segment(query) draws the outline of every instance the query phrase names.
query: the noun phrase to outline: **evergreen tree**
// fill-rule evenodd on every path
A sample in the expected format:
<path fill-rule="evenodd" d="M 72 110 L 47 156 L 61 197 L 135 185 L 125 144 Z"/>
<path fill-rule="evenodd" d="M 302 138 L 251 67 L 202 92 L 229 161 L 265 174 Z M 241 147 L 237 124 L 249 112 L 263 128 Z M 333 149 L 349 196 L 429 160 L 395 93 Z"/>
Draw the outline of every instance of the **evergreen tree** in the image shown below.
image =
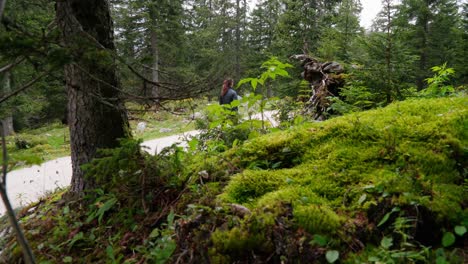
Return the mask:
<path fill-rule="evenodd" d="M 302 53 L 306 54 L 310 52 L 314 53 L 317 49 L 324 30 L 331 26 L 334 9 L 340 1 L 338 0 L 327 1 L 323 0 L 311 0 L 307 1 L 291 0 L 282 0 L 282 6 L 283 10 L 280 17 L 277 30 L 277 36 L 274 44 L 276 54 L 285 56 Z"/>
<path fill-rule="evenodd" d="M 358 53 L 356 50 L 358 37 L 362 36 L 362 29 L 359 23 L 359 14 L 362 8 L 359 0 L 344 0 L 339 4 L 337 13 L 332 20 L 333 23 L 331 27 L 324 29 L 318 50 L 318 54 L 322 59 L 329 60 L 340 60 L 348 63 L 352 60 L 352 55 Z"/>
<path fill-rule="evenodd" d="M 194 74 L 199 80 L 203 80 L 203 85 L 208 87 L 211 92 L 211 96 L 217 96 L 219 93 L 219 88 L 222 83 L 223 78 L 231 77 L 237 80 L 242 76 L 245 69 L 246 61 L 246 44 L 247 2 L 238 0 L 222 0 L 214 1 L 192 0 L 186 7 L 187 17 L 186 28 L 191 67 L 193 68 Z"/>
<path fill-rule="evenodd" d="M 254 70 L 248 76 L 255 76 L 260 73 L 258 67 L 262 62 L 267 60 L 271 56 L 277 55 L 272 49 L 273 43 L 275 40 L 276 28 L 279 21 L 281 6 L 280 0 L 267 0 L 258 2 L 251 14 L 248 36 L 249 54 L 249 63 Z"/>
<path fill-rule="evenodd" d="M 124 1 L 114 0 L 114 16 L 116 20 L 117 44 L 117 48 L 119 52 L 125 60 L 132 63 L 137 71 L 144 73 L 147 81 L 143 81 L 132 73 L 128 72 L 124 75 L 124 84 L 131 87 L 140 83 L 140 87 L 139 91 L 134 91 L 146 96 L 159 97 L 167 97 L 168 92 L 166 84 L 170 84 L 176 86 L 184 82 L 187 78 L 183 76 L 184 71 L 180 70 L 181 66 L 185 65 L 186 59 L 186 54 L 183 25 L 182 23 L 184 14 L 181 0 L 173 1 L 135 1 L 137 0 Z"/>
<path fill-rule="evenodd" d="M 461 48 L 460 18 L 457 11 L 457 5 L 455 0 L 403 0 L 399 8 L 397 23 L 404 37 L 404 42 L 413 48 L 413 52 L 420 57 L 415 65 L 416 81 L 418 89 L 424 88 L 425 84 L 425 79 L 431 75 L 430 68 L 436 65 L 440 65 L 447 62 L 449 66 L 456 64 L 458 53 Z"/>
<path fill-rule="evenodd" d="M 62 72 L 57 69 L 66 56 L 58 55 L 64 52 L 60 47 L 56 38 L 57 34 L 53 26 L 54 15 L 53 10 L 54 6 L 50 1 L 44 0 L 33 1 L 29 0 L 18 0 L 16 1 L 7 1 L 4 15 L 0 29 L 0 67 L 11 65 L 5 71 L 1 70 L 0 75 L 0 83 L 4 85 L 0 92 L 0 100 L 9 94 L 7 90 L 14 92 L 22 88 L 25 84 L 32 83 L 24 91 L 2 103 L 0 107 L 4 117 L 8 117 L 10 125 L 12 116 L 15 130 L 40 126 L 44 123 L 63 118 L 65 114 L 66 96 L 62 83 Z"/>

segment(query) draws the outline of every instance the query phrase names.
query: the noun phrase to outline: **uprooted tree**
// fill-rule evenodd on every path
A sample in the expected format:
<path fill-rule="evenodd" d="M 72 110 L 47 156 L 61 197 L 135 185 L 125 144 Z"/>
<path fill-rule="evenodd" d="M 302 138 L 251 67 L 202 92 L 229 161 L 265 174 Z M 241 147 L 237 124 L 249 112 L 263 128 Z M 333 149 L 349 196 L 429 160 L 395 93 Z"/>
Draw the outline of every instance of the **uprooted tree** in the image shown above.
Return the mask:
<path fill-rule="evenodd" d="M 308 55 L 302 54 L 292 56 L 293 59 L 300 60 L 303 68 L 302 77 L 310 83 L 311 91 L 311 97 L 306 103 L 304 109 L 304 113 L 311 116 L 316 120 L 322 120 L 326 119 L 327 109 L 331 106 L 330 96 L 339 96 L 339 88 L 344 85 L 344 80 L 341 74 L 345 71 L 340 64 L 336 62 L 326 62 L 322 63 Z"/>

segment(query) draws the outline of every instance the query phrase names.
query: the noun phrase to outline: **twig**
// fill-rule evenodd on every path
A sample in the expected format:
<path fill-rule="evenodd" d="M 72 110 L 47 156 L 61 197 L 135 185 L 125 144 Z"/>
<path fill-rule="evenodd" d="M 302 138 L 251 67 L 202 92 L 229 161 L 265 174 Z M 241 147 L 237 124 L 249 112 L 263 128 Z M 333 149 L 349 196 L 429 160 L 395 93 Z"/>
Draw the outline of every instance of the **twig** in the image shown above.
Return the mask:
<path fill-rule="evenodd" d="M 4 66 L 0 68 L 0 73 L 2 73 L 9 70 L 19 64 L 26 59 L 24 58 L 26 57 L 22 57 L 20 58 L 15 60 L 14 62 Z"/>
<path fill-rule="evenodd" d="M 7 0 L 0 0 L 0 19 L 2 18 L 3 12 L 5 7 L 6 1 Z"/>
<path fill-rule="evenodd" d="M 22 249 L 25 263 L 30 264 L 36 264 L 35 259 L 30 246 L 20 227 L 18 222 L 16 219 L 15 213 L 10 202 L 6 192 L 6 182 L 8 162 L 7 150 L 5 137 L 6 131 L 4 121 L 0 122 L 2 128 L 1 133 L 2 140 L 3 160 L 2 171 L 3 175 L 2 176 L 2 180 L 0 183 L 0 194 L 7 211 L 7 214 L 11 224 L 16 234 L 18 243 L 19 243 Z"/>
<path fill-rule="evenodd" d="M 33 85 L 42 78 L 48 75 L 49 75 L 52 70 L 52 69 L 49 70 L 36 77 L 21 87 L 14 91 L 0 98 L 0 104 L 5 101 L 14 96 L 27 89 Z"/>

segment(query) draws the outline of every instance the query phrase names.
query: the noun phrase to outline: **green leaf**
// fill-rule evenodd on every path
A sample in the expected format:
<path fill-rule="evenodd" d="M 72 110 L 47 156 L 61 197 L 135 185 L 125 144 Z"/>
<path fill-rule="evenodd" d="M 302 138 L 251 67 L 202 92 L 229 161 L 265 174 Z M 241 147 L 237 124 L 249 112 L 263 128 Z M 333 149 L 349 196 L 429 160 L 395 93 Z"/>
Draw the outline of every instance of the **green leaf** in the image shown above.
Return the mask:
<path fill-rule="evenodd" d="M 63 209 L 63 214 L 66 215 L 70 212 L 69 206 L 65 206 Z"/>
<path fill-rule="evenodd" d="M 465 226 L 455 226 L 454 230 L 457 235 L 459 236 L 463 236 L 466 232 L 467 230 Z"/>
<path fill-rule="evenodd" d="M 194 151 L 199 143 L 199 140 L 195 138 L 191 139 L 188 143 L 190 150 Z"/>
<path fill-rule="evenodd" d="M 250 81 L 254 78 L 246 78 L 242 79 L 238 82 L 237 87 L 239 87 L 244 84 L 250 82 L 252 82 Z"/>
<path fill-rule="evenodd" d="M 444 256 L 438 256 L 436 259 L 436 264 L 449 264 L 449 263 Z"/>
<path fill-rule="evenodd" d="M 328 262 L 329 263 L 333 263 L 337 261 L 339 257 L 339 252 L 335 250 L 330 250 L 326 252 L 326 258 Z"/>
<path fill-rule="evenodd" d="M 361 195 L 361 196 L 358 201 L 359 206 L 360 205 L 366 200 L 367 196 L 368 195 L 365 194 Z"/>
<path fill-rule="evenodd" d="M 106 249 L 106 253 L 109 258 L 110 259 L 112 264 L 117 263 L 115 259 L 115 254 L 112 246 L 110 244 Z"/>
<path fill-rule="evenodd" d="M 77 242 L 81 240 L 84 240 L 84 233 L 82 232 L 80 232 L 76 234 L 68 243 L 68 247 L 73 247 L 73 245 Z"/>
<path fill-rule="evenodd" d="M 67 256 L 65 257 L 61 260 L 65 263 L 72 263 L 73 259 L 71 256 Z"/>
<path fill-rule="evenodd" d="M 258 79 L 258 83 L 261 83 L 259 84 L 264 85 L 266 79 L 260 78 L 262 79 Z M 262 75 L 262 77 L 263 77 L 263 76 Z"/>
<path fill-rule="evenodd" d="M 445 232 L 442 239 L 442 244 L 444 247 L 448 247 L 454 244 L 456 239 L 453 233 L 451 232 Z"/>
<path fill-rule="evenodd" d="M 380 226 L 384 224 L 386 223 L 384 222 L 387 222 L 392 212 L 390 212 L 384 215 L 384 216 L 378 224 L 377 226 L 379 227 Z"/>
<path fill-rule="evenodd" d="M 397 212 L 401 210 L 397 207 L 396 207 L 392 209 L 392 211 L 384 215 L 384 216 L 378 224 L 377 226 L 379 227 L 380 226 L 384 224 L 386 223 L 384 222 L 387 222 L 390 216 L 393 212 Z"/>
<path fill-rule="evenodd" d="M 235 100 L 230 103 L 231 107 L 236 107 L 240 105 L 240 101 L 239 100 Z"/>
<path fill-rule="evenodd" d="M 385 249 L 389 249 L 393 244 L 393 239 L 390 237 L 384 237 L 381 241 L 380 245 Z"/>
<path fill-rule="evenodd" d="M 237 138 L 233 141 L 232 146 L 232 148 L 234 148 L 239 144 L 239 140 Z"/>
<path fill-rule="evenodd" d="M 220 120 L 216 120 L 218 121 L 214 121 L 209 124 L 209 128 L 212 129 L 217 127 L 222 124 L 222 121 Z"/>
<path fill-rule="evenodd" d="M 282 69 L 277 69 L 276 72 L 276 74 L 284 77 L 289 76 L 289 73 L 286 71 Z"/>
<path fill-rule="evenodd" d="M 313 240 L 311 242 L 315 243 L 322 247 L 327 245 L 327 238 L 324 236 L 322 236 L 317 234 L 313 236 Z"/>
<path fill-rule="evenodd" d="M 250 82 L 251 82 L 251 85 L 254 91 L 256 90 L 259 80 L 255 78 L 252 78 Z"/>
<path fill-rule="evenodd" d="M 98 222 L 100 223 L 102 219 L 105 212 L 109 210 L 116 204 L 117 200 L 116 198 L 111 198 L 102 205 L 99 209 L 97 213 L 98 217 Z"/>
<path fill-rule="evenodd" d="M 149 236 L 149 238 L 155 238 L 159 236 L 160 235 L 160 231 L 159 228 L 154 228 L 156 229 L 153 229 Z"/>
<path fill-rule="evenodd" d="M 174 221 L 175 215 L 173 210 L 170 210 L 172 211 L 168 214 L 167 219 L 167 223 L 169 226 L 173 225 Z"/>

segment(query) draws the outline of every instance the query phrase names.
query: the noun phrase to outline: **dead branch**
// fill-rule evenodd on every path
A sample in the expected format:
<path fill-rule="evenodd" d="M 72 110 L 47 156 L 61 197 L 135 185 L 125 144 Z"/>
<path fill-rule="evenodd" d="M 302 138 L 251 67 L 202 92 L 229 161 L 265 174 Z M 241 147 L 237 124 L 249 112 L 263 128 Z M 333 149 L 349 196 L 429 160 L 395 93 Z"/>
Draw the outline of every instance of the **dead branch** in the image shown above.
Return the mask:
<path fill-rule="evenodd" d="M 0 98 L 0 104 L 12 97 L 29 88 L 41 79 L 51 73 L 53 69 L 50 69 L 37 76 L 21 87 L 10 93 Z"/>
<path fill-rule="evenodd" d="M 8 71 L 16 66 L 22 62 L 27 58 L 23 57 L 19 57 L 21 58 L 17 58 L 15 61 L 0 68 L 0 73 L 2 73 Z"/>
<path fill-rule="evenodd" d="M 7 176 L 8 160 L 6 143 L 5 136 L 5 126 L 4 121 L 0 122 L 1 127 L 2 147 L 3 153 L 2 176 L 0 184 L 0 195 L 2 199 L 6 209 L 7 215 L 14 230 L 16 234 L 17 240 L 23 250 L 23 254 L 25 263 L 30 264 L 35 264 L 35 258 L 33 254 L 30 246 L 20 227 L 15 215 L 14 209 L 13 209 L 6 192 L 6 184 Z"/>

